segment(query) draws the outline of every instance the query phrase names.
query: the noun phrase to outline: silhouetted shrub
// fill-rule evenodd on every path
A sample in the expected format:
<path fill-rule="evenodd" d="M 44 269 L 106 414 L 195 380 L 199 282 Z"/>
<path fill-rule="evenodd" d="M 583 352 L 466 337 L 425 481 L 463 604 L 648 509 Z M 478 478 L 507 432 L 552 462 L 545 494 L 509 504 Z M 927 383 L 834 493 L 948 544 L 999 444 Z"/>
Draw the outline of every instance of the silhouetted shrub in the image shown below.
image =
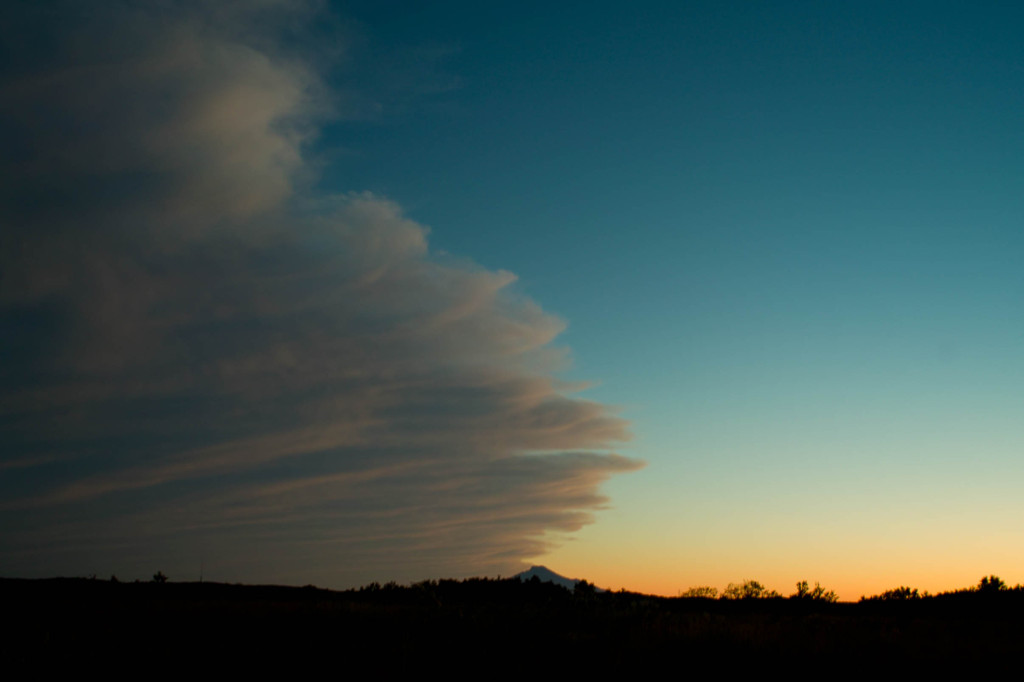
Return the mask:
<path fill-rule="evenodd" d="M 900 587 L 888 590 L 880 594 L 869 597 L 862 597 L 860 601 L 900 601 L 918 599 L 922 597 L 917 588 L 912 588 L 905 586 Z"/>
<path fill-rule="evenodd" d="M 695 587 L 692 587 L 684 592 L 680 592 L 679 597 L 684 598 L 700 598 L 713 599 L 717 598 L 718 594 L 717 588 L 709 586 L 699 586 Z"/>

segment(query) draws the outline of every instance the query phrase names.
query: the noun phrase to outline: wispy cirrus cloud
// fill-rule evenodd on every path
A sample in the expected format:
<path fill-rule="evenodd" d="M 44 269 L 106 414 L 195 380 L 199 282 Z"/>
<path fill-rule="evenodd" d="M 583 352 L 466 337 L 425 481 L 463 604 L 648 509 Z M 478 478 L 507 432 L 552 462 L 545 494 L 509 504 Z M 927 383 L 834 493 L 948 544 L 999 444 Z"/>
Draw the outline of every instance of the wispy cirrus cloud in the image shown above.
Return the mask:
<path fill-rule="evenodd" d="M 237 22 L 178 2 L 147 9 L 129 4 L 87 16 L 62 16 L 59 24 L 29 8 L 19 16 L 23 29 L 56 44 L 55 55 L 33 63 L 29 50 L 4 81 L 2 197 L 0 324 L 4 331 L 0 428 L 6 446 L 0 466 L 2 558 L 15 574 L 50 574 L 120 566 L 183 571 L 201 555 L 227 578 L 335 584 L 515 570 L 518 561 L 544 551 L 548 531 L 575 531 L 606 501 L 597 489 L 607 477 L 640 465 L 606 451 L 627 438 L 626 422 L 604 406 L 580 398 L 554 377 L 565 352 L 550 345 L 565 325 L 511 288 L 514 275 L 430 253 L 426 231 L 386 198 L 364 193 L 311 196 L 306 183 L 308 146 L 317 122 L 337 110 L 315 64 L 297 57 L 273 33 L 264 13 L 287 11 L 271 2 L 254 10 L 233 9 Z M 300 7 L 289 26 L 315 15 Z"/>

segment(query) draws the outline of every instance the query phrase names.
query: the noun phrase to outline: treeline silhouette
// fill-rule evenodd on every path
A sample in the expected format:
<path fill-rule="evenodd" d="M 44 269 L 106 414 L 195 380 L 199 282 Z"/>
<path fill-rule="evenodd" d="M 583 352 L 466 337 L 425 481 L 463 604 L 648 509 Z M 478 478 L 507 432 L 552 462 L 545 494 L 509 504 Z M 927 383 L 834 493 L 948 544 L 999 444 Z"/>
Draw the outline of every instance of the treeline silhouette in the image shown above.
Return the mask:
<path fill-rule="evenodd" d="M 540 669 L 651 670 L 685 661 L 716 661 L 717 672 L 772 663 L 810 667 L 843 661 L 844 668 L 904 662 L 915 666 L 988 661 L 1019 656 L 1024 646 L 1024 586 L 1009 587 L 991 575 L 974 587 L 931 596 L 903 586 L 854 603 L 838 603 L 833 592 L 804 581 L 786 598 L 754 581 L 732 585 L 721 593 L 695 587 L 677 597 L 659 597 L 623 591 L 603 593 L 584 581 L 573 591 L 551 583 L 505 579 L 430 580 L 410 585 L 374 583 L 355 590 L 333 591 L 312 587 L 252 586 L 211 583 L 175 583 L 159 572 L 152 582 L 121 582 L 94 579 L 0 580 L 0 593 L 8 626 L 0 651 L 10 665 L 31 664 L 119 667 L 143 674 L 155 667 L 231 671 L 247 668 L 264 672 L 274 668 L 299 676 L 327 663 L 350 666 L 357 661 L 372 664 L 374 676 L 410 675 L 433 668 L 490 674 L 496 671 L 528 673 Z"/>
<path fill-rule="evenodd" d="M 982 577 L 977 585 L 934 594 L 905 586 L 897 587 L 869 597 L 861 597 L 859 602 L 900 601 L 923 599 L 937 599 L 947 602 L 951 600 L 976 600 L 981 595 L 988 601 L 979 603 L 989 603 L 994 594 L 1004 603 L 1017 599 L 1019 595 L 1024 594 L 1024 585 L 1020 584 L 1010 588 L 999 576 L 991 575 Z M 731 583 L 720 595 L 715 587 L 709 586 L 692 587 L 679 593 L 680 598 L 693 598 L 733 600 L 738 599 L 782 599 L 782 595 L 776 591 L 770 590 L 756 580 L 748 580 L 741 583 Z M 825 589 L 817 582 L 812 589 L 807 581 L 799 581 L 796 585 L 796 592 L 788 596 L 788 599 L 838 602 L 838 596 L 834 591 Z"/>

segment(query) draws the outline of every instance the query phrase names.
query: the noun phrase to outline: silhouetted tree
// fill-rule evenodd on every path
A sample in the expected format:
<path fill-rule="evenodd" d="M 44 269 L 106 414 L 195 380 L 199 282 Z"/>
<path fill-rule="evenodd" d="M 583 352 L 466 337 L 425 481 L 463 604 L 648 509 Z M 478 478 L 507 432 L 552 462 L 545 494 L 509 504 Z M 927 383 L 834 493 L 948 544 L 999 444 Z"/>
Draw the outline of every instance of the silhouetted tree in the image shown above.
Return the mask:
<path fill-rule="evenodd" d="M 679 596 L 683 598 L 700 598 L 715 599 L 718 595 L 717 588 L 709 586 L 699 586 L 697 587 L 692 587 L 684 592 L 680 592 Z"/>
<path fill-rule="evenodd" d="M 754 580 L 747 580 L 741 584 L 730 583 L 722 593 L 721 598 L 729 600 L 742 599 L 753 599 L 776 598 L 782 596 L 774 590 L 769 590 L 759 582 Z"/>
<path fill-rule="evenodd" d="M 162 571 L 158 571 L 157 573 L 153 575 L 152 581 L 156 583 L 164 583 L 168 580 L 167 576 L 162 573 Z"/>
<path fill-rule="evenodd" d="M 1004 581 L 995 575 L 991 575 L 986 577 L 982 577 L 976 589 L 978 592 L 985 593 L 993 593 L 1008 589 Z"/>
<path fill-rule="evenodd" d="M 590 597 L 596 594 L 595 586 L 584 580 L 580 580 L 575 583 L 574 590 L 575 595 L 583 597 Z"/>
<path fill-rule="evenodd" d="M 838 600 L 837 594 L 831 590 L 826 591 L 817 581 L 813 589 L 810 588 L 808 581 L 799 581 L 796 585 L 797 589 L 796 593 L 790 595 L 790 599 L 813 600 L 819 601 L 834 602 Z"/>

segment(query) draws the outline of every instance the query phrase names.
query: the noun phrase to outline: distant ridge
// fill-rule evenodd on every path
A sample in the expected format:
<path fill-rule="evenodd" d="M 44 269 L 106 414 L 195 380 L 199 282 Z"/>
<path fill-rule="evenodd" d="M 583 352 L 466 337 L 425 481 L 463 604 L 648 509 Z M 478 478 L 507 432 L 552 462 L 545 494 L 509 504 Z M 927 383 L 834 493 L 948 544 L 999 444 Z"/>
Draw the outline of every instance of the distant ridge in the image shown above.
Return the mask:
<path fill-rule="evenodd" d="M 514 576 L 512 576 L 526 582 L 536 576 L 542 582 L 550 582 L 564 587 L 571 590 L 575 590 L 576 584 L 582 581 L 579 579 L 571 579 L 556 573 L 544 566 L 532 566 L 531 568 Z M 599 592 L 604 592 L 599 588 L 594 588 Z"/>

